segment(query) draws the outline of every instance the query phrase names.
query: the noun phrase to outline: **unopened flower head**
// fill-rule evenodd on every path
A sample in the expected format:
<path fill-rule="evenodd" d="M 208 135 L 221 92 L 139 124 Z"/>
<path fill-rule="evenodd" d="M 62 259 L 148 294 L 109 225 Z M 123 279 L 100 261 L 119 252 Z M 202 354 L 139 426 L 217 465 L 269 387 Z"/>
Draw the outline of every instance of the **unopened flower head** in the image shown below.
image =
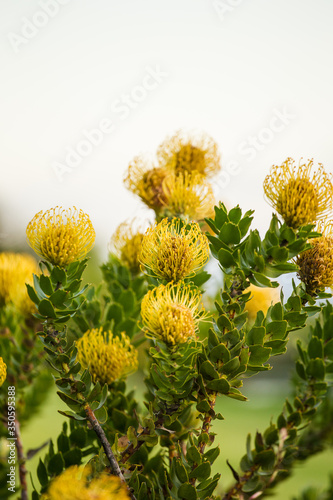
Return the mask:
<path fill-rule="evenodd" d="M 71 263 L 83 259 L 94 245 L 95 237 L 95 232 L 91 222 L 89 216 L 82 211 L 74 208 L 66 210 L 61 207 L 56 207 L 45 212 L 41 211 L 35 215 L 28 225 L 27 230 L 27 237 L 29 245 L 33 248 L 36 253 L 53 264 L 61 267 L 65 267 Z"/>
<path fill-rule="evenodd" d="M 38 268 L 37 263 L 33 257 L 27 254 L 21 254 L 9 252 L 4 252 L 0 254 L 0 307 L 9 304 L 13 304 L 16 309 L 23 315 L 28 315 L 35 310 L 34 304 L 30 299 L 27 292 L 26 284 L 33 284 L 33 274 L 38 272 Z"/>
<path fill-rule="evenodd" d="M 157 151 L 157 155 L 160 165 L 179 173 L 187 172 L 192 173 L 197 172 L 208 177 L 215 174 L 221 169 L 221 160 L 217 145 L 213 139 L 207 135 L 203 134 L 199 135 L 187 135 L 180 131 L 173 136 L 165 140 L 159 147 Z"/>
<path fill-rule="evenodd" d="M 103 328 L 89 330 L 77 341 L 78 355 L 78 360 L 84 368 L 88 368 L 95 382 L 99 381 L 102 385 L 106 383 L 109 385 L 138 368 L 138 355 L 136 350 L 132 345 L 129 338 L 123 333 L 119 336 L 115 336 L 110 332 L 103 331 Z"/>
<path fill-rule="evenodd" d="M 311 239 L 310 241 L 312 248 L 301 253 L 295 260 L 299 268 L 298 275 L 301 281 L 305 284 L 307 292 L 311 295 L 313 295 L 317 292 L 322 290 L 327 287 L 333 288 L 333 223 L 323 223 L 318 224 L 318 232 L 322 233 L 322 237 Z"/>
<path fill-rule="evenodd" d="M 140 253 L 142 241 L 145 233 L 139 229 L 137 230 L 134 229 L 135 221 L 131 222 L 125 222 L 119 225 L 112 237 L 109 246 L 109 251 L 113 253 L 125 263 L 132 272 L 136 273 L 140 271 L 140 264 L 138 258 Z"/>
<path fill-rule="evenodd" d="M 7 373 L 7 367 L 1 356 L 0 358 L 0 385 L 1 387 L 6 379 Z"/>
<path fill-rule="evenodd" d="M 250 300 L 246 302 L 245 309 L 248 313 L 248 318 L 254 321 L 257 315 L 258 311 L 262 311 L 265 315 L 271 305 L 276 303 L 279 299 L 279 291 L 275 288 L 263 288 L 252 285 L 246 289 L 246 292 L 251 291 L 251 296 Z"/>
<path fill-rule="evenodd" d="M 129 166 L 126 177 L 124 181 L 126 188 L 135 194 L 139 196 L 146 205 L 158 212 L 165 202 L 165 196 L 162 187 L 163 181 L 167 173 L 166 169 L 152 166 L 149 161 L 141 156 L 136 156 Z"/>
<path fill-rule="evenodd" d="M 65 470 L 59 475 L 52 480 L 47 492 L 42 496 L 42 500 L 130 500 L 126 488 L 116 476 L 103 473 L 98 477 L 92 479 L 89 483 L 87 478 L 91 471 L 89 467 L 85 467 L 83 470 L 77 466 L 71 466 Z"/>
<path fill-rule="evenodd" d="M 288 226 L 295 228 L 312 223 L 324 217 L 333 210 L 333 187 L 330 176 L 326 174 L 321 163 L 316 171 L 313 171 L 313 161 L 311 160 L 306 163 L 301 164 L 297 167 L 293 159 L 289 158 L 280 166 L 273 166 L 270 173 L 266 178 L 264 182 L 264 190 L 266 197 L 271 205 L 283 218 Z"/>
<path fill-rule="evenodd" d="M 161 212 L 161 217 L 170 217 L 170 216 L 182 218 L 186 220 L 201 220 L 207 217 L 213 216 L 214 212 L 214 206 L 215 202 L 212 188 L 203 175 L 197 173 L 191 174 L 185 172 L 179 174 L 171 173 L 164 179 L 163 186 L 163 190 L 165 198 L 163 209 Z"/>
<path fill-rule="evenodd" d="M 194 223 L 187 225 L 183 224 L 179 219 L 173 219 L 170 223 L 167 219 L 163 219 L 160 223 L 147 230 L 142 242 L 140 261 L 146 269 L 147 273 L 155 277 L 169 281 L 178 281 L 194 274 L 206 264 L 209 256 L 209 246 L 207 237 L 202 232 L 198 224 Z"/>
<path fill-rule="evenodd" d="M 172 282 L 166 285 L 161 285 L 148 292 L 143 299 L 141 306 L 141 311 L 142 321 L 148 336 L 164 341 L 168 345 L 173 346 L 187 342 L 191 337 L 195 339 L 199 320 L 203 318 L 205 314 L 201 306 L 201 294 L 199 290 L 192 288 L 182 282 L 175 284 Z"/>

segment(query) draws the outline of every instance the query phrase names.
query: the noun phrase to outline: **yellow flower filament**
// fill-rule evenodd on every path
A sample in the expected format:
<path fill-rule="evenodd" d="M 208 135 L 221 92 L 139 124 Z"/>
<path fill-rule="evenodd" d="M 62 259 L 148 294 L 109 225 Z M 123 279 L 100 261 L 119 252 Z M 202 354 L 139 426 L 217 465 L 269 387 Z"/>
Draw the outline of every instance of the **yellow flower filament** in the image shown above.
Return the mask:
<path fill-rule="evenodd" d="M 288 226 L 295 228 L 312 223 L 326 216 L 333 209 L 333 187 L 330 176 L 326 174 L 321 163 L 316 172 L 312 172 L 313 162 L 311 159 L 307 164 L 301 164 L 296 168 L 293 159 L 289 158 L 280 166 L 273 166 L 270 173 L 266 178 L 264 182 L 264 190 L 267 200 L 271 205 L 283 218 Z"/>
<path fill-rule="evenodd" d="M 173 219 L 170 223 L 167 219 L 163 219 L 160 223 L 147 230 L 142 242 L 140 258 L 140 261 L 147 270 L 153 276 L 170 281 L 178 281 L 186 277 L 193 275 L 206 264 L 209 256 L 209 246 L 207 238 L 201 231 L 198 223 L 192 223 L 189 227 L 181 224 L 180 219 Z"/>
<path fill-rule="evenodd" d="M 141 306 L 141 314 L 143 325 L 148 336 L 159 339 L 172 346 L 187 342 L 191 338 L 195 338 L 198 327 L 199 319 L 203 317 L 204 309 L 200 310 L 201 302 L 201 295 L 200 291 L 191 289 L 190 287 L 182 282 L 175 284 L 172 282 L 166 285 L 161 285 L 148 292 L 143 299 Z"/>
<path fill-rule="evenodd" d="M 99 381 L 102 385 L 106 383 L 109 385 L 138 368 L 138 355 L 136 349 L 132 346 L 129 338 L 123 332 L 119 337 L 114 335 L 110 332 L 104 332 L 102 328 L 89 330 L 77 341 L 78 359 L 83 368 L 88 368 L 95 382 Z"/>
<path fill-rule="evenodd" d="M 29 245 L 33 248 L 36 253 L 53 264 L 62 267 L 64 267 L 71 263 L 84 258 L 94 245 L 95 237 L 95 232 L 88 215 L 84 214 L 82 210 L 73 209 L 65 210 L 60 207 L 56 207 L 45 212 L 41 211 L 35 215 L 28 225 L 27 230 L 27 237 Z"/>

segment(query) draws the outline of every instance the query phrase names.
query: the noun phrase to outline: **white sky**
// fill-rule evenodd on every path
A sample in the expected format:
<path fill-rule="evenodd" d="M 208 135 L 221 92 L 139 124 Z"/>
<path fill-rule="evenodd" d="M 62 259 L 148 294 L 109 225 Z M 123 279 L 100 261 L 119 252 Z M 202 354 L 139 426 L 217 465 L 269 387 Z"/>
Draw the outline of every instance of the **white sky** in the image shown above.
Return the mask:
<path fill-rule="evenodd" d="M 231 205 L 240 204 L 244 209 L 255 208 L 257 225 L 262 231 L 267 225 L 272 211 L 263 199 L 262 182 L 272 164 L 284 161 L 287 156 L 311 158 L 324 164 L 327 171 L 333 172 L 332 125 L 333 108 L 332 27 L 333 2 L 328 0 L 221 0 L 214 4 L 213 0 L 93 0 L 0 0 L 0 51 L 2 74 L 0 82 L 0 162 L 1 168 L 0 203 L 0 236 L 11 244 L 25 239 L 25 227 L 36 212 L 60 205 L 67 207 L 75 205 L 89 214 L 95 227 L 102 258 L 107 255 L 106 244 L 119 222 L 137 215 L 147 218 L 147 212 L 139 200 L 123 188 L 122 179 L 132 157 L 141 152 L 154 152 L 161 141 L 181 128 L 207 131 L 218 143 L 222 152 L 224 172 L 235 161 L 239 172 L 229 177 L 228 182 L 216 186 L 217 197 Z M 101 144 L 91 147 L 91 152 L 71 171 L 63 174 L 61 183 L 54 169 L 54 162 L 64 163 L 68 148 L 76 149 L 87 131 L 95 130 L 105 118 L 113 123 L 113 132 L 104 135 Z M 162 72 L 157 84 L 147 75 L 157 68 Z M 118 103 L 132 93 L 132 109 Z M 258 150 L 246 143 L 253 137 L 258 141 Z M 45 12 L 53 6 L 53 17 Z M 142 91 L 142 84 L 154 88 Z"/>

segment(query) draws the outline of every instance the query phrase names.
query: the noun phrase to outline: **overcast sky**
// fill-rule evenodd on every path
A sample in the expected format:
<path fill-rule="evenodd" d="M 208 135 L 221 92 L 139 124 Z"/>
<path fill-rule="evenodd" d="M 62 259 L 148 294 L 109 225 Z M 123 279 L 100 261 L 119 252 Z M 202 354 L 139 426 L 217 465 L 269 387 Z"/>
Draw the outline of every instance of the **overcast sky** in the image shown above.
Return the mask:
<path fill-rule="evenodd" d="M 262 230 L 267 226 L 272 211 L 263 198 L 262 183 L 272 164 L 281 163 L 290 155 L 298 161 L 301 157 L 323 163 L 327 171 L 333 172 L 332 123 L 333 110 L 332 31 L 333 2 L 329 0 L 131 0 L 0 0 L 0 50 L 2 70 L 0 100 L 1 181 L 0 190 L 0 237 L 13 244 L 25 239 L 25 227 L 36 212 L 60 205 L 67 207 L 75 205 L 89 214 L 95 227 L 102 258 L 107 255 L 106 244 L 118 223 L 135 215 L 145 218 L 150 214 L 137 199 L 123 187 L 122 180 L 131 157 L 141 152 L 154 153 L 162 140 L 179 129 L 205 131 L 218 142 L 223 158 L 223 172 L 215 187 L 216 196 L 230 205 L 240 204 L 244 209 L 256 209 L 256 225 Z"/>

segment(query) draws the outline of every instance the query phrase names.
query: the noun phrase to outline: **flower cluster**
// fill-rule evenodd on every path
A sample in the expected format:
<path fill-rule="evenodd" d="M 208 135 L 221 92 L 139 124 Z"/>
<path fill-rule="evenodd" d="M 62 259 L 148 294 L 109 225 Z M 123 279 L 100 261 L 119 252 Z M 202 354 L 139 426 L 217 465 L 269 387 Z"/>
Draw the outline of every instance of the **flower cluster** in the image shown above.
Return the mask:
<path fill-rule="evenodd" d="M 83 471 L 77 466 L 71 466 L 53 480 L 50 485 L 46 494 L 43 495 L 43 500 L 119 500 L 128 500 L 129 498 L 125 487 L 118 477 L 109 475 L 104 473 L 88 482 L 87 478 L 91 471 L 87 466 Z"/>
<path fill-rule="evenodd" d="M 87 330 L 87 332 L 77 341 L 78 356 L 78 360 L 84 368 L 88 368 L 95 382 L 99 381 L 102 385 L 106 383 L 109 385 L 131 372 L 136 370 L 138 366 L 138 356 L 137 352 L 131 344 L 129 339 L 123 332 L 119 337 L 114 335 L 110 332 L 103 331 L 103 328 Z"/>
<path fill-rule="evenodd" d="M 0 253 L 0 307 L 9 304 L 13 304 L 16 309 L 23 315 L 27 315 L 31 313 L 35 310 L 35 306 L 27 294 L 26 283 L 32 284 L 33 280 L 33 274 L 38 272 L 37 263 L 34 258 L 27 254 L 23 254 L 7 252 Z"/>
<path fill-rule="evenodd" d="M 209 247 L 207 237 L 202 233 L 198 224 L 194 223 L 187 226 L 182 223 L 179 219 L 174 219 L 170 222 L 165 218 L 159 223 L 147 230 L 142 241 L 140 259 L 140 261 L 146 269 L 152 276 L 169 281 L 178 281 L 194 274 L 205 265 L 208 260 L 209 252 Z"/>
<path fill-rule="evenodd" d="M 179 132 L 172 137 L 163 142 L 157 150 L 157 166 L 152 164 L 142 156 L 136 156 L 129 166 L 125 180 L 125 186 L 140 198 L 148 207 L 153 209 L 159 219 L 176 216 L 189 220 L 200 220 L 213 214 L 214 198 L 211 185 L 207 181 L 206 177 L 217 173 L 220 168 L 220 157 L 216 143 L 206 135 L 187 137 Z"/>
<path fill-rule="evenodd" d="M 35 215 L 28 225 L 27 230 L 27 239 L 29 244 L 34 250 L 39 255 L 54 265 L 64 267 L 75 261 L 84 258 L 94 245 L 95 237 L 95 232 L 91 222 L 89 216 L 82 211 L 75 208 L 67 210 L 62 209 L 62 207 L 56 207 L 45 212 L 41 211 Z"/>
<path fill-rule="evenodd" d="M 201 305 L 201 294 L 198 289 L 194 289 L 182 282 L 175 284 L 172 282 L 166 285 L 161 285 L 148 292 L 143 299 L 141 306 L 141 312 L 142 320 L 146 333 L 153 338 L 159 339 L 172 346 L 184 343 L 190 339 L 195 338 L 198 327 L 199 320 L 203 318 L 205 313 Z"/>
<path fill-rule="evenodd" d="M 1 387 L 6 379 L 7 373 L 7 367 L 1 356 L 0 359 L 0 387 Z"/>

